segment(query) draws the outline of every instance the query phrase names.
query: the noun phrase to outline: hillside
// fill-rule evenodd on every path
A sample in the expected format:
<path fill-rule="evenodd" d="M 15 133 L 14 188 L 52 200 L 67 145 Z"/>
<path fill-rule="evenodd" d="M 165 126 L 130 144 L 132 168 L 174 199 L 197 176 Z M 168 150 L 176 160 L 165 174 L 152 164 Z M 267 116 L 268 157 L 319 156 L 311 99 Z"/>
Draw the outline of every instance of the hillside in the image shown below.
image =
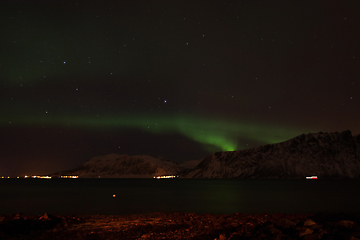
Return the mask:
<path fill-rule="evenodd" d="M 320 178 L 358 178 L 360 174 L 360 135 L 352 136 L 351 131 L 345 131 L 341 133 L 315 133 L 303 134 L 287 141 L 275 144 L 271 144 L 246 150 L 226 152 L 219 152 L 212 154 L 204 159 L 197 167 L 182 177 L 193 178 L 247 178 L 292 179 L 303 179 L 307 176 L 316 175 Z"/>
<path fill-rule="evenodd" d="M 85 162 L 77 168 L 72 170 L 59 172 L 51 175 L 53 176 L 70 175 L 76 175 L 82 178 L 99 178 L 97 177 L 106 178 L 152 178 L 153 176 L 164 175 L 174 175 L 186 169 L 186 167 L 181 166 L 175 162 L 157 159 L 150 156 L 144 155 L 131 156 L 127 155 L 109 154 L 109 155 L 94 157 Z"/>
<path fill-rule="evenodd" d="M 164 159 L 160 159 L 145 155 L 139 155 L 135 156 L 111 154 L 92 158 L 85 162 L 76 169 L 56 173 L 51 176 L 70 175 L 76 175 L 82 178 L 150 178 L 161 175 L 179 175 L 183 178 L 248 178 L 271 179 L 303 179 L 307 176 L 317 175 L 320 179 L 333 178 L 343 178 L 352 179 L 359 178 L 360 174 L 360 135 L 352 136 L 351 131 L 345 131 L 341 133 L 322 133 L 324 132 L 303 134 L 292 139 L 279 143 L 266 145 L 250 149 L 235 151 L 213 153 L 202 160 L 196 160 L 185 162 L 180 164 L 175 162 Z"/>

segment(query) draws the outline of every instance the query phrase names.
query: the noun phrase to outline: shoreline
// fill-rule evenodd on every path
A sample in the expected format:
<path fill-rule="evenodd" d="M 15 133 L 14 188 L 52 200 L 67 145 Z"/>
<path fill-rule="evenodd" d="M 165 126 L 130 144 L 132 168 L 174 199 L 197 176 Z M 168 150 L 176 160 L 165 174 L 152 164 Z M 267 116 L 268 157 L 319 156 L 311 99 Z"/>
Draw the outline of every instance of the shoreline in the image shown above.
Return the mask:
<path fill-rule="evenodd" d="M 219 239 L 223 240 L 232 239 L 305 239 L 350 239 L 355 240 L 360 239 L 360 213 L 351 214 L 347 213 L 299 214 L 286 214 L 282 213 L 262 214 L 212 214 L 176 213 L 159 213 L 124 215 L 66 215 L 24 215 L 20 214 L 0 215 L 0 239 L 200 239 Z"/>

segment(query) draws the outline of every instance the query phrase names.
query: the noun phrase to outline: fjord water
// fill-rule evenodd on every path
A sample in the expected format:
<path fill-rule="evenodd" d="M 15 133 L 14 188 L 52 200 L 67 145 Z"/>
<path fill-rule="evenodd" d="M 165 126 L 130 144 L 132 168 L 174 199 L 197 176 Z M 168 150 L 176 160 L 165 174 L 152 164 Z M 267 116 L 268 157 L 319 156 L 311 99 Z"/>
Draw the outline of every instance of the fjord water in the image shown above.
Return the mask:
<path fill-rule="evenodd" d="M 237 180 L 213 179 L 75 179 L 0 179 L 0 214 L 9 214 L 21 212 L 25 214 L 41 214 L 45 213 L 54 214 L 135 214 L 157 212 L 187 212 L 220 214 L 239 213 L 315 213 L 319 212 L 340 213 L 347 213 L 360 212 L 360 180 Z"/>

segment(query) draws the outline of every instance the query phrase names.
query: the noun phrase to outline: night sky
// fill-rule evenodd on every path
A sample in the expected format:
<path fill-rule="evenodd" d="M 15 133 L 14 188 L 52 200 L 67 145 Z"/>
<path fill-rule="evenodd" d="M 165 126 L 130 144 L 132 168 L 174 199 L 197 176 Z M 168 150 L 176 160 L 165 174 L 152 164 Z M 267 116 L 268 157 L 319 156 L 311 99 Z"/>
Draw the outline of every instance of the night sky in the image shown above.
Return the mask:
<path fill-rule="evenodd" d="M 208 0 L 176 1 L 119 1 L 21 1 L 0 1 L 0 112 L 0 175 L 46 174 L 75 167 L 92 157 L 112 153 L 135 155 L 144 154 L 179 161 L 200 159 L 214 152 L 239 150 L 287 140 L 303 133 L 351 130 L 354 135 L 360 133 L 360 1 L 212 1 Z"/>

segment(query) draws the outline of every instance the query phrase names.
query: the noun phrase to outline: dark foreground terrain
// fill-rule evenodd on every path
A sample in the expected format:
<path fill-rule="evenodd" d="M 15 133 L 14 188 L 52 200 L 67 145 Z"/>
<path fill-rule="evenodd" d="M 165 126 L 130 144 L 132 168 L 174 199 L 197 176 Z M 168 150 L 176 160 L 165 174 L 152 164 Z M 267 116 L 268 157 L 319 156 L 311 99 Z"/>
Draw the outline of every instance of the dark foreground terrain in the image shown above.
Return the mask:
<path fill-rule="evenodd" d="M 0 215 L 0 239 L 108 239 L 217 239 L 221 240 L 230 239 L 311 239 L 360 239 L 360 214 L 274 214 L 264 215 L 234 214 L 226 215 L 181 213 L 153 213 L 153 214 L 113 216 L 96 215 L 92 216 L 55 216 L 46 214 L 39 216 L 30 216 L 18 214 L 14 215 Z"/>

